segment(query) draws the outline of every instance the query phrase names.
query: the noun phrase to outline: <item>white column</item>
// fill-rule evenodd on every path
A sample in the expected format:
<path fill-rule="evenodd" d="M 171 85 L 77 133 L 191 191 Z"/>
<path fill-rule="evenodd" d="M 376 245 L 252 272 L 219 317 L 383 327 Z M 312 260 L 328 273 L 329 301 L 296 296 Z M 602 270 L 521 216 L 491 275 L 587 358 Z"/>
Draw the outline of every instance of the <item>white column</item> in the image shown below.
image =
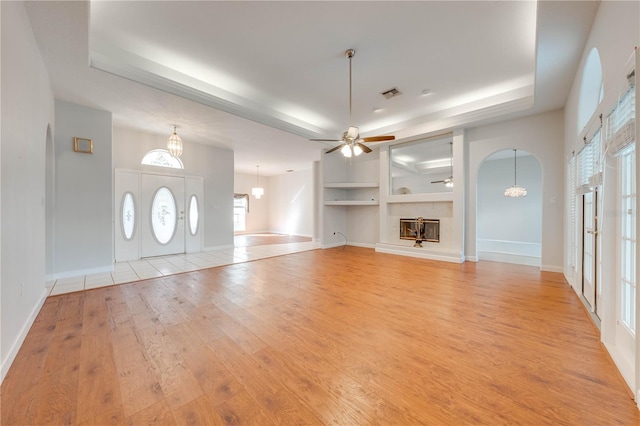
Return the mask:
<path fill-rule="evenodd" d="M 465 206 L 466 168 L 464 137 L 464 129 L 458 129 L 453 131 L 453 180 L 454 184 L 453 191 L 453 248 L 456 252 L 460 252 L 461 259 L 464 259 L 465 213 Z"/>

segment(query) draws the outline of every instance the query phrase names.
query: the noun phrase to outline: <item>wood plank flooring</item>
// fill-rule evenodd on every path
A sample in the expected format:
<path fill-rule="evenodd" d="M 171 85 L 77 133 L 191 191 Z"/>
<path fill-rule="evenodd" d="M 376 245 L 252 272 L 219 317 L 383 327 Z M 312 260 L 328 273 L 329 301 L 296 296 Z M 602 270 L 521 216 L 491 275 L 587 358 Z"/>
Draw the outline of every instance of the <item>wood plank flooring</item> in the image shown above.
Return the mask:
<path fill-rule="evenodd" d="M 232 424 L 443 425 L 640 425 L 640 414 L 606 354 L 580 302 L 560 274 L 538 272 L 536 268 L 488 262 L 457 265 L 377 253 L 369 249 L 350 247 L 306 252 L 48 298 L 1 387 L 3 425 L 54 424 L 110 425 Z"/>

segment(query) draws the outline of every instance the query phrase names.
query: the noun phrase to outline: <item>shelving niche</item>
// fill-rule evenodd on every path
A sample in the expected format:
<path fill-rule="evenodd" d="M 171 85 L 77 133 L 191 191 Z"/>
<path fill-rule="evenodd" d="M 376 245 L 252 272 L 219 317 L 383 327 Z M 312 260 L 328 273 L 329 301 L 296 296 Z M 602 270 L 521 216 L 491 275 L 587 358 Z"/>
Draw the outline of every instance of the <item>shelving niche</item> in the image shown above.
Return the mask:
<path fill-rule="evenodd" d="M 376 182 L 337 182 L 333 183 L 324 183 L 324 205 L 360 206 L 371 206 L 379 204 L 379 184 Z"/>
<path fill-rule="evenodd" d="M 321 240 L 324 246 L 329 247 L 345 244 L 345 238 L 350 244 L 373 247 L 378 240 L 379 228 L 379 212 L 378 208 L 380 199 L 379 176 L 379 150 L 374 149 L 371 153 L 348 159 L 338 153 L 323 155 L 321 162 L 322 180 L 320 207 L 322 220 Z"/>

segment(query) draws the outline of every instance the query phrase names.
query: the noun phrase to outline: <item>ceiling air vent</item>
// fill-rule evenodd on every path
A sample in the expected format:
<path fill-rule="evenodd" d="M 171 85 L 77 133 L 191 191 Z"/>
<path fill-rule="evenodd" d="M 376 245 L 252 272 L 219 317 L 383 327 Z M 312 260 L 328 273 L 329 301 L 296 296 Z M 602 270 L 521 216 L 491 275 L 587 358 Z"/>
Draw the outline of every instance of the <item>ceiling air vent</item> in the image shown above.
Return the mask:
<path fill-rule="evenodd" d="M 397 88 L 394 88 L 390 89 L 381 93 L 385 98 L 386 99 L 390 99 L 394 97 L 398 96 L 402 94 Z"/>

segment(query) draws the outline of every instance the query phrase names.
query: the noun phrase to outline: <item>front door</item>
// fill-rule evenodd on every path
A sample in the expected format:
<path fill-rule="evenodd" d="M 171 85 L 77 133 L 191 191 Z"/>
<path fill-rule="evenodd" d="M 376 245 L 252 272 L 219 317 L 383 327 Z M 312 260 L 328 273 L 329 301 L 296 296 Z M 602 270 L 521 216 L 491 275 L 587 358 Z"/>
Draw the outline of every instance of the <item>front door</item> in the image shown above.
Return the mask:
<path fill-rule="evenodd" d="M 597 314 L 598 309 L 596 301 L 597 271 L 597 212 L 597 191 L 583 194 L 583 269 L 582 292 L 585 299 L 590 306 L 591 310 Z"/>
<path fill-rule="evenodd" d="M 141 178 L 141 215 L 140 219 L 141 237 L 141 257 L 148 257 L 181 253 L 185 253 L 185 181 L 183 177 L 167 176 L 148 174 L 142 173 Z"/>

